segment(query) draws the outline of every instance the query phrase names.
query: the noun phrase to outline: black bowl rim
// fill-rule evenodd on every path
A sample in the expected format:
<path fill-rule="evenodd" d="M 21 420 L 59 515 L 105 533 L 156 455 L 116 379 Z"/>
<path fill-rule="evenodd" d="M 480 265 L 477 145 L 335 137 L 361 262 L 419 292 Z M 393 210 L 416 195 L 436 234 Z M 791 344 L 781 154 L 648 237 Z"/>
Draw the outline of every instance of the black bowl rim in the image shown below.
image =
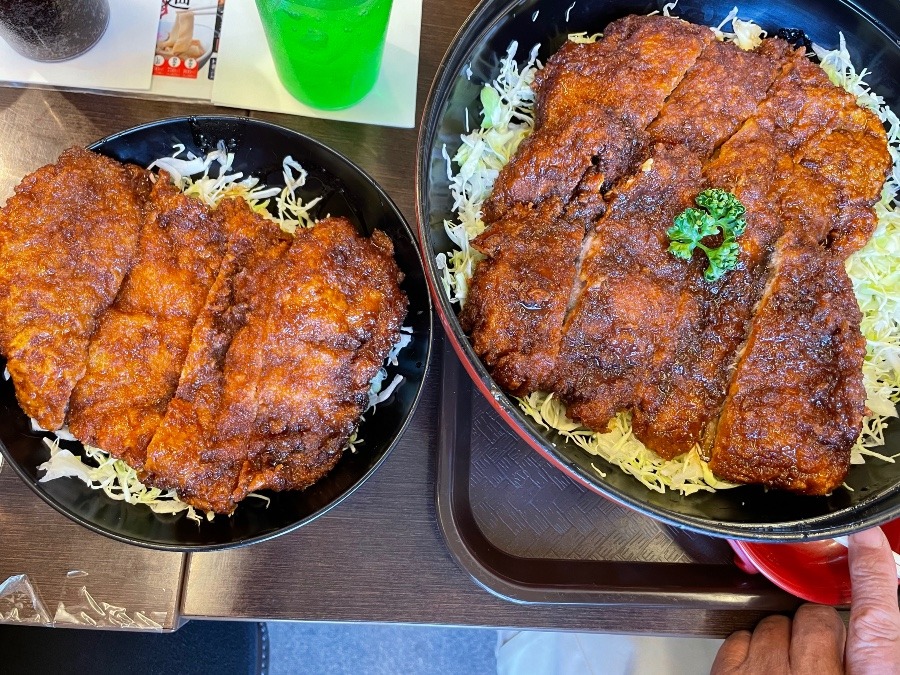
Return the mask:
<path fill-rule="evenodd" d="M 95 524 L 73 513 L 40 488 L 37 483 L 8 452 L 4 444 L 0 441 L 0 449 L 6 461 L 29 488 L 56 511 L 89 530 L 115 540 L 148 549 L 182 553 L 205 552 L 239 548 L 271 540 L 298 529 L 323 515 L 345 500 L 367 481 L 384 462 L 406 432 L 422 397 L 432 358 L 434 329 L 434 305 L 430 294 L 426 294 L 428 301 L 428 335 L 421 379 L 409 412 L 394 438 L 376 462 L 347 491 L 319 510 L 292 524 L 266 534 L 226 543 L 190 545 L 161 544 L 119 534 Z M 359 166 L 340 153 L 306 134 L 266 121 L 238 115 L 188 115 L 159 119 L 123 130 L 107 136 L 88 145 L 87 149 L 92 150 L 108 142 L 138 131 L 169 124 L 211 119 L 268 127 L 299 137 L 302 141 L 316 146 L 343 162 L 359 173 L 384 201 L 386 208 L 396 216 L 406 235 L 416 244 L 415 236 L 404 216 L 393 201 L 375 180 Z M 424 267 L 420 248 L 415 246 L 420 265 Z"/>
<path fill-rule="evenodd" d="M 522 4 L 522 0 L 481 0 L 455 34 L 441 61 L 425 102 L 417 144 L 415 187 L 417 196 L 416 223 L 428 283 L 437 314 L 455 352 L 477 388 L 503 420 L 518 436 L 556 468 L 582 486 L 622 506 L 651 517 L 666 524 L 708 536 L 758 542 L 791 542 L 831 538 L 881 524 L 900 517 L 900 503 L 862 519 L 852 518 L 856 512 L 869 508 L 900 491 L 900 481 L 892 488 L 874 499 L 822 516 L 765 523 L 728 523 L 681 514 L 632 498 L 578 466 L 573 464 L 537 435 L 521 411 L 495 382 L 474 350 L 459 323 L 458 318 L 443 289 L 430 246 L 428 215 L 424 207 L 433 138 L 447 93 L 477 44 L 461 50 L 459 45 L 474 32 L 476 25 L 489 18 L 477 37 L 485 35 L 515 7 Z M 892 21 L 890 27 L 861 2 L 850 0 L 835 0 L 863 17 L 896 45 L 900 45 L 900 22 Z M 852 521 L 830 526 L 822 522 L 832 519 L 838 512 Z"/>

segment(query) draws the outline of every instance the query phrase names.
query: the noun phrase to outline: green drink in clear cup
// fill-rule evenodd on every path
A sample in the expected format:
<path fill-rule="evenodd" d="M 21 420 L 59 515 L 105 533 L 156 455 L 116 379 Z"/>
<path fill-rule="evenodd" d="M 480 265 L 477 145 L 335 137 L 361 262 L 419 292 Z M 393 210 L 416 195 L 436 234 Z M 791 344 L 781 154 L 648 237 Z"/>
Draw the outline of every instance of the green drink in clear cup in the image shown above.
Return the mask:
<path fill-rule="evenodd" d="M 392 0 L 255 0 L 278 75 L 286 89 L 301 102 L 316 108 L 334 110 L 348 107 L 360 101 L 374 86 L 379 73 Z"/>

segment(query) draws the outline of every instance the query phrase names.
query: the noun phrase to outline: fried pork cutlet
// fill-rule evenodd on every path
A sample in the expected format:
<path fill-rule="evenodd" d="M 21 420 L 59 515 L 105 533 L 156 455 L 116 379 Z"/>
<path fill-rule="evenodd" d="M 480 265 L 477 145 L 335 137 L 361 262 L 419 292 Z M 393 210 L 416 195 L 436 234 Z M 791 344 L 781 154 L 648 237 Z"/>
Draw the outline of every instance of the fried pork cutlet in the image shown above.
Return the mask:
<path fill-rule="evenodd" d="M 715 39 L 708 28 L 670 17 L 630 15 L 609 24 L 600 40 L 586 44 L 567 42 L 548 61 L 535 80 L 536 99 L 535 110 L 537 127 L 570 117 L 573 110 L 593 106 L 619 109 L 632 129 L 645 129 L 656 116 L 667 98 L 707 45 Z"/>
<path fill-rule="evenodd" d="M 535 203 L 550 195 L 567 200 L 587 170 L 602 175 L 600 182 L 608 188 L 642 161 L 645 130 L 661 109 L 666 99 L 714 36 L 708 29 L 671 18 L 630 16 L 610 24 L 601 40 L 591 44 L 566 43 L 536 76 L 535 130 L 500 173 L 484 209 L 486 222 L 498 219 L 515 203 Z"/>
<path fill-rule="evenodd" d="M 725 396 L 730 364 L 744 339 L 753 308 L 765 284 L 768 255 L 782 231 L 782 224 L 771 198 L 780 160 L 785 157 L 769 128 L 767 113 L 762 107 L 738 132 L 721 146 L 718 156 L 704 167 L 708 185 L 732 191 L 746 208 L 746 231 L 738 240 L 741 249 L 738 267 L 711 285 L 699 276 L 693 278 L 693 294 L 703 306 L 700 322 L 694 326 L 694 338 L 686 340 L 673 365 L 659 377 L 657 387 L 644 389 L 633 423 L 636 437 L 662 457 L 671 458 L 688 451 L 702 439 L 707 426 L 714 422 Z"/>
<path fill-rule="evenodd" d="M 159 487 L 180 489 L 185 497 L 193 499 L 193 504 L 206 510 L 230 511 L 233 507 L 232 496 L 246 455 L 237 443 L 230 447 L 237 451 L 231 457 L 219 452 L 213 462 L 206 455 L 213 437 L 223 432 L 239 439 L 242 430 L 250 429 L 255 417 L 255 403 L 252 374 L 259 373 L 261 350 L 254 354 L 252 346 L 262 344 L 264 337 L 262 333 L 276 284 L 274 272 L 292 240 L 276 223 L 252 212 L 244 200 L 227 199 L 217 207 L 216 216 L 222 220 L 230 236 L 219 272 L 196 322 L 176 393 L 166 409 L 165 416 L 148 447 L 142 475 L 146 481 Z M 228 358 L 235 339 L 249 348 L 243 358 Z M 226 430 L 218 430 L 217 425 L 224 414 L 235 423 Z"/>
<path fill-rule="evenodd" d="M 852 97 L 830 83 L 824 72 L 799 52 L 792 53 L 783 72 L 755 114 L 721 148 L 717 156 L 703 168 L 710 185 L 732 191 L 746 207 L 747 230 L 739 240 L 741 251 L 739 266 L 714 285 L 700 284 L 697 291 L 707 297 L 705 318 L 691 348 L 683 351 L 671 373 L 664 376 L 663 386 L 648 391 L 634 419 L 635 434 L 646 445 L 667 459 L 687 451 L 699 441 L 707 454 L 715 437 L 715 425 L 725 398 L 736 355 L 747 335 L 753 312 L 770 275 L 769 260 L 777 242 L 784 232 L 798 231 L 815 240 L 826 241 L 840 226 L 842 198 L 836 182 L 795 160 L 850 106 L 859 111 Z M 847 176 L 849 185 L 857 184 L 857 194 L 868 191 L 867 200 L 860 199 L 869 214 L 889 164 L 886 141 L 882 128 L 882 149 L 865 161 L 876 164 L 881 178 Z M 863 148 L 874 131 L 872 124 L 857 124 L 856 133 Z M 853 153 L 857 150 L 851 141 L 844 152 Z"/>
<path fill-rule="evenodd" d="M 644 151 L 639 133 L 613 112 L 602 108 L 587 107 L 582 109 L 574 109 L 569 117 L 544 126 L 523 141 L 512 161 L 503 168 L 495 182 L 492 194 L 483 206 L 486 222 L 493 222 L 510 217 L 509 213 L 516 205 L 529 206 L 551 197 L 565 202 L 578 186 L 586 172 L 596 174 L 607 191 L 614 181 L 630 172 Z"/>
<path fill-rule="evenodd" d="M 810 91 L 810 103 L 793 123 L 794 127 L 801 122 L 816 132 L 805 135 L 793 154 L 795 176 L 802 170 L 812 178 L 808 185 L 817 192 L 832 195 L 835 205 L 831 210 L 830 229 L 828 233 L 816 232 L 818 238 L 827 240 L 830 247 L 846 257 L 863 247 L 874 232 L 877 220 L 872 207 L 880 198 L 882 186 L 893 162 L 888 150 L 884 126 L 874 112 L 859 106 L 853 94 L 832 85 L 823 70 L 805 59 L 796 66 Z M 786 192 L 805 194 L 804 185 L 796 188 L 786 188 Z M 828 119 L 821 129 L 806 119 L 814 117 L 815 121 Z M 793 211 L 796 219 L 804 212 L 801 205 Z"/>
<path fill-rule="evenodd" d="M 376 230 L 370 238 L 361 237 L 345 218 L 329 218 L 299 233 L 283 260 L 266 328 L 266 337 L 255 395 L 258 405 L 255 421 L 250 428 L 249 456 L 243 467 L 234 500 L 243 499 L 248 492 L 266 488 L 277 490 L 300 489 L 311 485 L 334 466 L 368 403 L 369 386 L 398 336 L 409 303 L 399 285 L 403 277 L 393 257 L 393 244 L 385 234 Z M 308 264 L 314 260 L 323 262 L 315 267 Z M 307 386 L 297 387 L 298 380 Z"/>
<path fill-rule="evenodd" d="M 781 145 L 792 149 L 791 162 L 783 161 L 778 172 L 778 206 L 784 230 L 768 273 L 768 287 L 750 325 L 748 338 L 736 367 L 718 426 L 710 425 L 705 445 L 712 448 L 711 467 L 726 479 L 760 483 L 809 494 L 827 494 L 842 482 L 849 465 L 850 448 L 860 432 L 865 400 L 861 371 L 866 344 L 859 331 L 859 310 L 843 265 L 845 257 L 866 243 L 876 223 L 872 209 L 891 164 L 884 128 L 873 112 L 860 108 L 852 95 L 832 85 L 822 70 L 803 58 L 795 63 L 794 80 L 802 83 L 802 106 L 796 103 L 798 97 L 784 97 L 780 103 L 777 135 Z M 772 429 L 762 433 L 762 407 L 749 401 L 768 401 L 779 417 L 767 416 Z M 761 385 L 765 377 L 777 377 L 778 387 Z M 776 374 L 775 368 L 790 362 L 789 372 Z"/>
<path fill-rule="evenodd" d="M 71 433 L 83 443 L 98 447 L 138 469 L 143 465 L 147 446 L 154 434 L 177 387 L 195 321 L 221 263 L 226 237 L 222 222 L 213 216 L 199 200 L 183 195 L 162 173 L 153 187 L 148 208 L 148 217 L 142 229 L 134 266 L 129 272 L 115 301 L 100 318 L 98 327 L 90 342 L 87 370 L 73 391 L 68 421 Z"/>
<path fill-rule="evenodd" d="M 666 101 L 660 113 L 648 128 L 651 143 L 661 142 L 683 145 L 705 160 L 754 113 L 784 66 L 784 60 L 791 46 L 781 39 L 765 40 L 758 49 L 746 51 L 731 42 L 714 41 L 705 47 L 702 53 Z"/>
<path fill-rule="evenodd" d="M 698 161 L 704 161 L 753 114 L 783 67 L 783 58 L 791 47 L 781 40 L 765 42 L 760 49 L 747 52 L 730 43 L 715 41 L 705 46 L 699 57 L 668 98 L 659 114 L 647 130 L 651 142 L 664 143 L 691 151 Z M 668 289 L 668 299 L 663 301 L 658 293 L 644 296 L 669 312 L 669 325 L 674 327 L 680 341 L 659 346 L 653 343 L 643 375 L 637 376 L 636 365 L 623 366 L 623 359 L 634 360 L 638 353 L 621 354 L 608 349 L 601 359 L 602 367 L 618 374 L 607 379 L 610 392 L 617 391 L 606 403 L 618 411 L 636 406 L 633 421 L 636 429 L 641 430 L 645 426 L 644 408 L 652 415 L 654 402 L 666 393 L 673 361 L 677 356 L 693 349 L 692 331 L 696 331 L 698 316 L 704 313 L 705 297 L 697 269 L 689 274 L 663 283 Z M 659 227 L 655 227 L 663 244 L 656 255 L 665 260 L 667 256 L 659 254 L 668 244 Z M 589 192 L 581 186 L 569 210 Z M 619 291 L 626 295 L 629 283 L 624 281 Z M 615 318 L 609 317 L 613 332 L 618 332 Z M 621 226 L 615 236 L 629 238 Z M 638 264 L 637 273 L 643 277 L 645 267 Z M 601 396 L 592 402 L 602 410 Z M 635 221 L 635 230 L 642 231 L 642 223 Z M 588 414 L 597 423 L 602 416 Z M 613 301 L 604 290 L 600 295 Z M 595 322 L 582 316 L 579 321 Z M 602 233 L 603 221 L 596 226 Z M 572 382 L 565 382 L 563 388 L 572 386 Z M 636 296 L 642 296 L 635 286 Z"/>
<path fill-rule="evenodd" d="M 682 334 L 692 335 L 701 309 L 691 292 L 690 280 L 703 272 L 698 260 L 687 265 L 669 254 L 666 230 L 676 215 L 692 204 L 694 196 L 705 187 L 698 160 L 685 147 L 657 145 L 641 171 L 613 193 L 608 211 L 597 224 L 580 272 L 581 290 L 563 328 L 563 335 L 557 363 L 554 389 L 567 404 L 570 415 L 592 428 L 604 431 L 612 415 L 635 405 L 641 384 L 654 373 L 669 367 L 683 343 Z"/>
<path fill-rule="evenodd" d="M 773 275 L 752 322 L 750 334 L 736 368 L 717 430 L 709 466 L 718 477 L 735 482 L 757 483 L 814 495 L 828 494 L 844 480 L 849 464 L 851 447 L 859 434 L 865 409 L 865 393 L 861 371 L 867 344 L 860 332 L 861 314 L 841 257 L 802 235 L 788 234 L 778 242 Z"/>
<path fill-rule="evenodd" d="M 55 430 L 63 426 L 72 390 L 86 370 L 89 344 L 99 317 L 113 301 L 134 260 L 142 224 L 142 204 L 150 188 L 148 173 L 137 167 L 124 165 L 78 147 L 64 151 L 58 161 L 25 177 L 0 213 L 0 349 L 3 353 L 23 411 L 46 429 Z"/>
<path fill-rule="evenodd" d="M 782 72 L 791 47 L 783 40 L 766 40 L 757 50 L 745 51 L 728 42 L 714 42 L 707 47 L 670 97 L 660 114 L 647 130 L 653 140 L 689 148 L 709 171 L 710 159 L 721 147 L 721 158 L 711 163 L 723 167 L 730 167 L 738 149 L 747 150 L 746 144 L 756 144 L 761 154 L 754 156 L 759 179 L 765 179 L 765 168 L 774 166 L 769 146 L 754 131 L 754 123 L 747 124 Z M 669 458 L 689 450 L 699 438 L 699 433 L 706 421 L 706 411 L 715 408 L 721 388 L 714 379 L 701 374 L 685 386 L 684 363 L 707 365 L 698 336 L 711 313 L 723 314 L 737 295 L 748 290 L 745 284 L 734 284 L 723 289 L 723 281 L 711 287 L 699 274 L 693 273 L 682 282 L 681 292 L 688 301 L 680 307 L 691 307 L 690 319 L 681 328 L 675 355 L 661 360 L 665 367 L 650 369 L 641 380 L 634 403 L 632 422 L 637 437 L 663 457 Z M 773 226 L 768 220 L 761 223 L 753 215 L 751 229 L 769 231 Z M 744 138 L 726 142 L 745 124 Z M 731 326 L 741 318 L 725 314 L 722 318 Z M 719 177 L 714 170 L 709 184 L 718 186 Z M 678 313 L 672 315 L 673 322 L 679 322 Z"/>
<path fill-rule="evenodd" d="M 228 218 L 239 233 L 229 241 L 229 251 L 198 322 L 178 392 L 170 404 L 164 422 L 149 447 L 145 473 L 153 484 L 176 489 L 183 500 L 201 509 L 228 513 L 251 491 L 266 488 L 280 490 L 306 488 L 334 466 L 368 401 L 369 384 L 396 340 L 407 306 L 390 239 L 377 230 L 370 239 L 359 236 L 350 222 L 341 218 L 326 219 L 310 230 L 299 230 L 289 248 L 271 224 L 238 204 L 224 204 Z"/>
<path fill-rule="evenodd" d="M 769 124 L 778 145 L 784 154 L 776 173 L 779 182 L 777 196 L 773 196 L 783 220 L 817 240 L 827 243 L 845 257 L 866 243 L 874 230 L 876 220 L 872 207 L 880 196 L 880 190 L 891 164 L 884 127 L 874 112 L 859 107 L 854 96 L 832 84 L 822 69 L 797 52 L 784 80 L 774 92 L 768 107 Z"/>
<path fill-rule="evenodd" d="M 462 325 L 472 336 L 474 348 L 492 370 L 493 377 L 504 389 L 516 393 L 524 393 L 549 387 L 561 336 L 562 324 L 585 229 L 583 223 L 563 217 L 560 201 L 551 197 L 534 208 L 524 205 L 515 205 L 503 220 L 497 221 L 473 243 L 487 257 L 479 265 L 470 285 L 469 300 L 465 303 L 460 319 Z"/>
<path fill-rule="evenodd" d="M 606 208 L 599 194 L 634 166 L 644 152 L 641 137 L 667 97 L 712 38 L 709 31 L 678 20 L 659 17 L 629 17 L 613 24 L 602 41 L 588 45 L 567 44 L 550 61 L 537 80 L 537 128 L 498 177 L 490 200 L 483 206 L 488 228 L 473 244 L 489 258 L 477 268 L 471 285 L 476 288 L 461 320 L 500 385 L 513 392 L 525 393 L 550 385 L 569 294 L 575 281 L 578 258 L 585 230 Z M 568 209 L 561 208 L 582 182 L 582 196 Z"/>
<path fill-rule="evenodd" d="M 175 488 L 188 504 L 226 514 L 253 489 L 304 489 L 334 467 L 368 404 L 370 384 L 397 341 L 408 304 L 391 240 L 379 230 L 363 238 L 346 218 L 330 218 L 291 237 L 240 200 L 226 200 L 213 212 L 172 185 L 164 173 L 151 185 L 148 172 L 75 149 L 25 179 L 0 216 L 3 264 L 0 270 L 0 340 L 25 409 L 48 428 L 60 428 L 66 420 L 74 437 L 126 461 L 149 487 Z"/>

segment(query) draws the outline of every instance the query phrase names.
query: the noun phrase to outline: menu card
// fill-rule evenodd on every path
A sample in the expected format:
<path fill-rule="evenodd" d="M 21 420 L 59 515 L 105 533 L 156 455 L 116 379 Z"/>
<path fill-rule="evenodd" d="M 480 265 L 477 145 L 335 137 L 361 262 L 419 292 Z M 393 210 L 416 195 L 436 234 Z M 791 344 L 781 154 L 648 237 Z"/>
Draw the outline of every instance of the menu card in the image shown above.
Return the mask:
<path fill-rule="evenodd" d="M 224 16 L 225 0 L 162 0 L 153 65 L 152 94 L 209 101 L 211 95 L 213 79 L 215 75 L 220 33 Z"/>

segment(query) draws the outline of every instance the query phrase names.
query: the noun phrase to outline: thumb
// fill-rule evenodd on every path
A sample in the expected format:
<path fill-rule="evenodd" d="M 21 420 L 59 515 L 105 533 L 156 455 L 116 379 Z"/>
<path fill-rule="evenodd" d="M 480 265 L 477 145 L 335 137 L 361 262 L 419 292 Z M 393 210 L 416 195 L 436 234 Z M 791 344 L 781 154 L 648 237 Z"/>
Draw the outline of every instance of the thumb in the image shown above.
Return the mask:
<path fill-rule="evenodd" d="M 897 572 L 890 546 L 879 527 L 849 536 L 849 560 L 852 589 L 851 613 L 846 648 L 845 664 L 847 673 L 852 675 L 867 673 L 900 672 L 900 611 L 897 593 Z"/>

